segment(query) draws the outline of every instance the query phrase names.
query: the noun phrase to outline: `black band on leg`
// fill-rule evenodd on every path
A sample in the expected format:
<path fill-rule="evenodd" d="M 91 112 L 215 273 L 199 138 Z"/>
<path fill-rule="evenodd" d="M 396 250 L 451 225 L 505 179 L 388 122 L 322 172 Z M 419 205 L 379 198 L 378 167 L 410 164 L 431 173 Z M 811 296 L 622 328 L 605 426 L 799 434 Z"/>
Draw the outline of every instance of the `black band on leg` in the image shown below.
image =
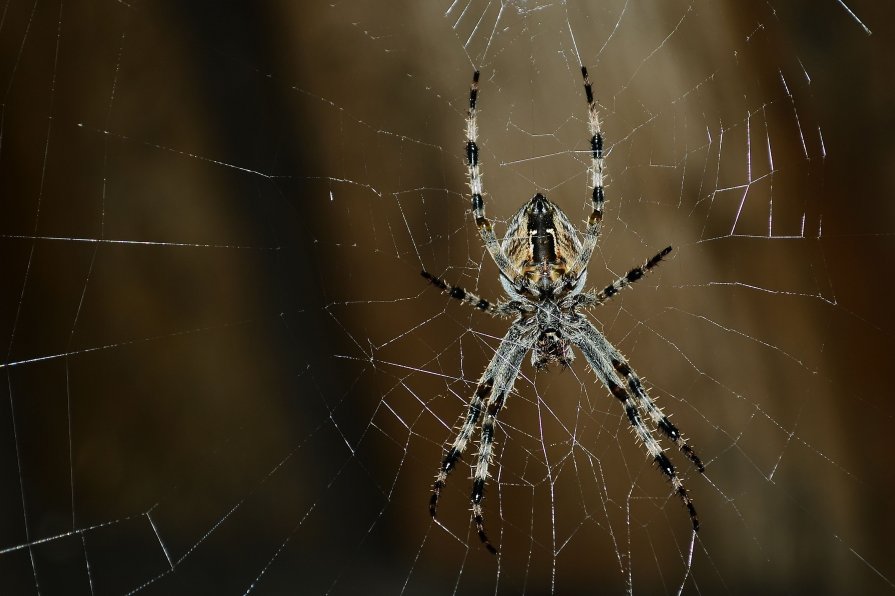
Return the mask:
<path fill-rule="evenodd" d="M 471 140 L 467 142 L 466 148 L 467 160 L 469 165 L 474 167 L 478 165 L 478 150 L 477 146 L 475 142 Z"/>
<path fill-rule="evenodd" d="M 473 76 L 473 82 L 471 86 L 470 95 L 469 108 L 473 111 L 476 107 L 477 94 L 478 90 L 477 86 L 479 79 L 480 72 L 476 69 Z"/>
<path fill-rule="evenodd" d="M 581 70 L 582 75 L 585 82 L 584 84 L 586 96 L 588 103 L 591 104 L 594 102 L 594 98 L 591 84 L 589 80 L 588 72 L 586 67 L 582 65 Z"/>
<path fill-rule="evenodd" d="M 603 159 L 603 138 L 601 133 L 596 133 L 591 139 L 592 157 L 595 159 Z"/>

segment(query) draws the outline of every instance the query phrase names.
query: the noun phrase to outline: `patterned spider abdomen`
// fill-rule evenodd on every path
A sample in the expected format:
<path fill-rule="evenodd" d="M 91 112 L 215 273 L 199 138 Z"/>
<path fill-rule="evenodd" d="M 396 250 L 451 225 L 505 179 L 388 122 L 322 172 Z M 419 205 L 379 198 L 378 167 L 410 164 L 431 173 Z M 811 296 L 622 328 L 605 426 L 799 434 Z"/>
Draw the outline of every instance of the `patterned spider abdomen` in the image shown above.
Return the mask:
<path fill-rule="evenodd" d="M 529 284 L 542 292 L 550 293 L 563 285 L 569 264 L 575 260 L 581 248 L 577 233 L 568 218 L 560 208 L 547 199 L 544 195 L 538 193 L 510 219 L 506 235 L 502 243 L 502 248 L 512 264 L 521 272 Z"/>

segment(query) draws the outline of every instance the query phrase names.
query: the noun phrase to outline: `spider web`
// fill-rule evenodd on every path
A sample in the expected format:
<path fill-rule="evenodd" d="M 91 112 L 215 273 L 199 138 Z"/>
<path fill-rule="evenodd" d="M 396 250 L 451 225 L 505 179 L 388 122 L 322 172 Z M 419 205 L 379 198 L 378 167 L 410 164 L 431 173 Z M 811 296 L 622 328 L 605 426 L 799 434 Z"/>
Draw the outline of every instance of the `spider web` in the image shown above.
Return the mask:
<path fill-rule="evenodd" d="M 540 3 L 460 0 L 439 5 L 352 3 L 257 4 L 36 1 L 0 5 L 0 245 L 3 251 L 0 455 L 0 590 L 4 593 L 657 593 L 891 593 L 895 579 L 888 538 L 895 529 L 890 503 L 895 482 L 886 438 L 894 419 L 885 373 L 893 347 L 892 290 L 886 256 L 892 252 L 891 113 L 891 11 L 869 2 L 758 3 L 626 0 Z M 676 249 L 657 271 L 591 314 L 708 465 L 703 478 L 672 448 L 668 452 L 694 499 L 703 528 L 693 537 L 685 510 L 635 440 L 622 409 L 582 363 L 536 375 L 527 361 L 498 423 L 484 519 L 499 556 L 484 551 L 468 518 L 472 445 L 443 492 L 437 523 L 425 509 L 434 474 L 480 375 L 508 325 L 441 295 L 418 276 L 422 267 L 493 300 L 501 297 L 495 269 L 471 221 L 463 163 L 463 122 L 472 67 L 481 68 L 480 143 L 488 214 L 499 226 L 536 191 L 544 192 L 579 223 L 588 215 L 586 111 L 578 66 L 589 67 L 606 135 L 608 180 L 603 235 L 589 267 L 590 284 L 599 288 L 668 244 Z"/>

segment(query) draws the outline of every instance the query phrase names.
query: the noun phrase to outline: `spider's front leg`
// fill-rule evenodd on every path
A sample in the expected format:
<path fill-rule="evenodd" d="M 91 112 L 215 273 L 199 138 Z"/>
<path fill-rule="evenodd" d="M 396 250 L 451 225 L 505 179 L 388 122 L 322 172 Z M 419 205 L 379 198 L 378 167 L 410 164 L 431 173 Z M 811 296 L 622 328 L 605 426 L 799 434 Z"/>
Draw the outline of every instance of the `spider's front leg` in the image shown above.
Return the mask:
<path fill-rule="evenodd" d="M 490 397 L 493 387 L 493 377 L 487 378 L 488 369 L 480 381 L 472 397 L 466 419 L 463 424 L 451 447 L 444 457 L 435 481 L 429 503 L 429 509 L 433 519 L 437 514 L 437 507 L 441 491 L 445 485 L 448 476 L 465 450 L 480 416 L 484 400 Z"/>
<path fill-rule="evenodd" d="M 631 391 L 638 397 L 642 409 L 649 415 L 656 427 L 660 431 L 675 443 L 683 454 L 690 460 L 698 472 L 705 474 L 705 467 L 701 460 L 692 447 L 688 444 L 679 430 L 668 418 L 650 397 L 644 388 L 642 381 L 639 377 L 630 367 L 618 351 L 612 348 L 614 352 L 611 362 L 616 371 L 625 378 Z"/>
<path fill-rule="evenodd" d="M 512 380 L 494 390 L 487 403 L 486 414 L 482 424 L 480 448 L 477 459 L 471 496 L 473 518 L 480 540 L 491 554 L 497 554 L 497 549 L 492 545 L 485 532 L 482 505 L 482 501 L 484 497 L 484 489 L 488 476 L 488 469 L 492 453 L 494 426 L 497 417 L 505 401 L 506 395 L 512 388 Z"/>
<path fill-rule="evenodd" d="M 482 424 L 481 443 L 474 474 L 473 490 L 471 496 L 473 517 L 480 539 L 490 552 L 495 553 L 496 549 L 491 544 L 484 530 L 482 503 L 493 441 L 494 425 L 497 416 L 517 376 L 525 355 L 535 341 L 530 321 L 519 319 L 512 325 L 502 340 L 495 354 L 483 374 L 472 398 L 466 418 L 445 457 L 437 474 L 429 504 L 431 516 L 436 517 L 439 496 L 448 476 L 465 450 L 484 408 L 486 415 Z"/>
<path fill-rule="evenodd" d="M 627 379 L 628 384 L 640 400 L 640 405 L 657 424 L 662 431 L 674 441 L 693 463 L 700 472 L 704 472 L 704 467 L 695 453 L 683 439 L 678 431 L 654 404 L 643 389 L 641 381 L 633 372 L 618 352 L 598 330 L 587 320 L 581 318 L 581 324 L 573 341 L 581 351 L 596 375 L 614 397 L 620 401 L 635 432 L 660 470 L 669 480 L 688 512 L 694 532 L 699 531 L 699 521 L 694 504 L 670 460 L 658 442 L 642 420 L 637 403 L 617 376 L 618 373 Z"/>

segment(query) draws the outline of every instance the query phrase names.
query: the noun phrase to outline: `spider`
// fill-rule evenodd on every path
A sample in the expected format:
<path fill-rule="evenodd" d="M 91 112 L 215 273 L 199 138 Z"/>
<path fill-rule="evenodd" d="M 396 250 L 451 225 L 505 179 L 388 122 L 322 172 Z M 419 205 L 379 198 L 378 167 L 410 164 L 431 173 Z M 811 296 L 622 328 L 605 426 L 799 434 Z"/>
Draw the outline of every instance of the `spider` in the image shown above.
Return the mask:
<path fill-rule="evenodd" d="M 474 219 L 483 241 L 500 272 L 500 281 L 509 299 L 495 304 L 422 270 L 422 276 L 446 294 L 494 316 L 515 318 L 478 382 L 462 424 L 437 473 L 429 503 L 430 514 L 435 519 L 439 497 L 448 476 L 466 449 L 481 418 L 481 437 L 473 475 L 471 498 L 473 521 L 482 544 L 494 555 L 497 551 L 485 532 L 482 504 L 492 450 L 495 422 L 520 370 L 523 359 L 530 350 L 533 367 L 539 371 L 554 363 L 566 368 L 573 360 L 572 345 L 578 348 L 601 383 L 620 402 L 635 433 L 687 509 L 694 533 L 700 528 L 694 504 L 667 455 L 644 421 L 645 417 L 681 450 L 701 474 L 705 466 L 678 430 L 649 396 L 642 382 L 620 353 L 578 309 L 599 306 L 655 268 L 672 251 L 670 245 L 598 292 L 584 290 L 587 267 L 600 233 L 604 202 L 604 141 L 597 107 L 587 69 L 581 66 L 587 104 L 591 159 L 589 173 L 592 189 L 592 210 L 581 240 L 570 220 L 561 209 L 539 192 L 510 218 L 504 240 L 499 242 L 490 220 L 485 216 L 478 146 L 477 104 L 479 72 L 474 71 L 466 120 L 466 164 Z"/>

